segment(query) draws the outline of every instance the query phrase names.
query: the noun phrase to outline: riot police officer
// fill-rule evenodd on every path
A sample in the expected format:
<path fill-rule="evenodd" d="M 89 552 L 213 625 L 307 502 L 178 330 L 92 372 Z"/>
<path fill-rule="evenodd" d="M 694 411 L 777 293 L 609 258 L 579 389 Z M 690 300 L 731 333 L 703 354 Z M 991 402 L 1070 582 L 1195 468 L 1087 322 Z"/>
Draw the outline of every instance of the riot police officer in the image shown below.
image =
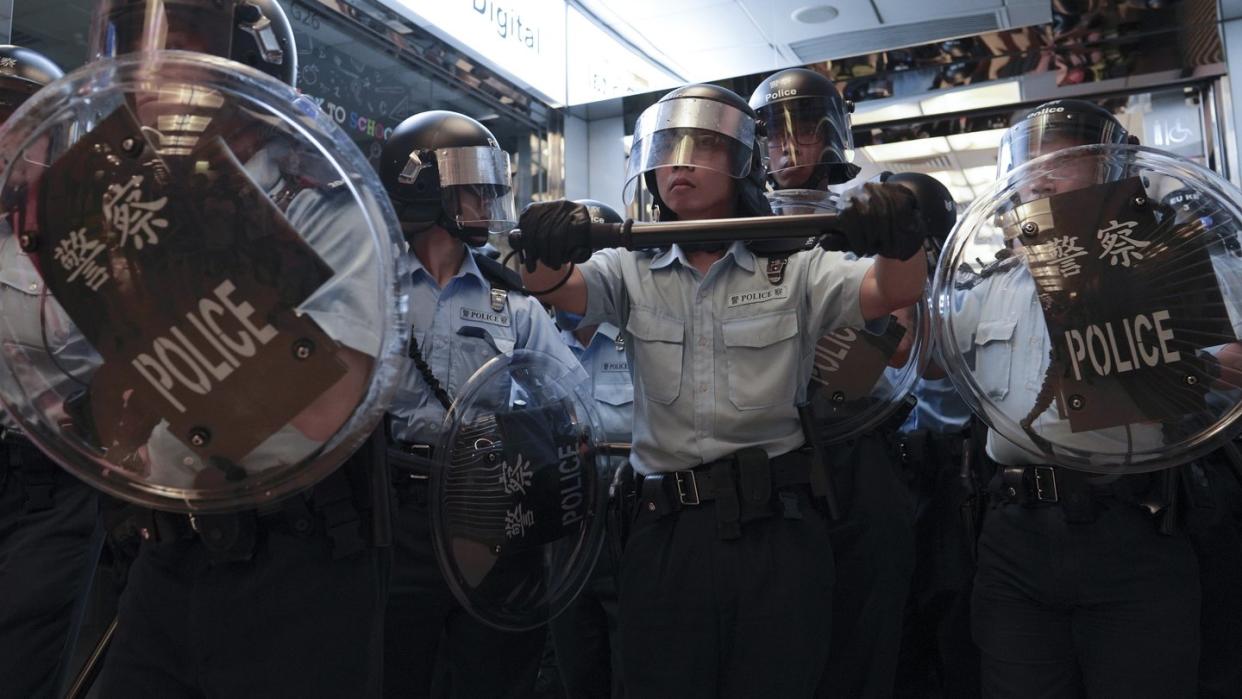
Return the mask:
<path fill-rule="evenodd" d="M 741 243 L 677 245 L 655 252 L 602 251 L 591 258 L 587 207 L 563 201 L 530 205 L 520 219 L 528 285 L 537 289 L 559 288 L 543 297 L 559 309 L 583 314 L 585 323 L 609 322 L 624 329 L 635 389 L 632 465 L 639 476 L 637 514 L 623 554 L 619 581 L 623 666 L 627 693 L 637 696 L 810 696 L 828 657 L 833 569 L 826 519 L 810 490 L 813 473 L 796 407 L 809 376 L 813 344 L 829 328 L 860 325 L 919 299 L 927 269 L 920 258 L 922 235 L 909 192 L 871 183 L 850 196 L 841 214 L 856 253 L 880 255 L 874 264 L 851 263 L 838 253 L 818 251 L 792 256 L 774 267 Z M 629 162 L 627 190 L 642 176 L 663 220 L 691 220 L 769 214 L 762 190 L 765 175 L 754 110 L 737 94 L 713 85 L 692 85 L 669 92 L 639 118 Z"/>
<path fill-rule="evenodd" d="M 986 450 L 998 470 L 989 487 L 990 507 L 982 528 L 972 599 L 972 632 L 982 652 L 982 693 L 988 697 L 1105 696 L 1161 697 L 1194 696 L 1198 660 L 1200 594 L 1196 556 L 1184 531 L 1171 526 L 1165 482 L 1175 471 L 1094 478 L 1084 473 L 1042 463 L 1034 438 L 989 429 Z M 988 383 L 988 400 L 1018 421 L 1043 411 L 1051 397 L 1048 334 L 1032 276 L 1022 262 L 1026 251 L 1014 248 L 1002 261 L 965 280 L 959 312 L 978 332 L 957 342 L 973 342 L 975 376 Z M 1033 109 L 1004 135 L 998 158 L 998 177 L 1037 157 L 1079 145 L 1135 142 L 1113 115 L 1096 105 L 1076 100 L 1058 100 Z M 1023 202 L 1078 190 L 1116 178 L 1109 168 L 1088 158 L 1075 158 L 1053 174 L 1036 173 L 1017 185 Z M 1141 444 L 1161 439 L 1158 424 L 1126 425 L 1122 443 Z M 1088 432 L 1074 436 L 1086 452 L 1105 451 L 1108 437 Z"/>
<path fill-rule="evenodd" d="M 484 126 L 463 114 L 432 110 L 412 116 L 399 125 L 384 146 L 379 172 L 411 247 L 409 261 L 413 271 L 411 352 L 416 366 L 403 380 L 388 415 L 389 459 L 398 494 L 393 575 L 386 616 L 385 697 L 431 696 L 434 679 L 449 685 L 435 687 L 435 693 L 459 697 L 524 697 L 533 690 L 546 635 L 542 629 L 519 633 L 504 633 L 477 620 L 453 597 L 434 556 L 427 487 L 446 411 L 471 375 L 491 358 L 520 349 L 544 352 L 571 366 L 577 363 L 542 306 L 524 293 L 518 275 L 479 251 L 491 232 L 509 231 L 515 219 L 508 155 Z"/>
<path fill-rule="evenodd" d="M 0 433 L 0 600 L 0 648 L 0 685 L 8 695 L 34 698 L 57 696 L 69 667 L 104 534 L 99 522 L 99 497 L 91 488 L 68 474 L 29 442 L 6 413 Z M 29 95 L 63 75 L 60 69 L 45 56 L 18 46 L 0 46 L 0 120 L 7 120 Z M 38 318 L 43 286 L 35 270 L 13 237 L 6 236 L 0 251 L 0 309 L 12 324 Z M 80 341 L 55 348 L 70 372 L 85 358 Z M 39 348 L 44 344 L 37 322 L 16 330 L 23 344 Z M 5 201 L 6 215 L 18 203 Z M 74 386 L 67 373 L 64 380 L 69 387 Z"/>
<path fill-rule="evenodd" d="M 901 634 L 902 613 L 914 565 L 913 508 L 908 490 L 900 478 L 893 443 L 904 413 L 889 416 L 880 426 L 835 443 L 827 448 L 843 517 L 829 529 L 836 565 L 831 652 L 819 693 L 826 696 L 886 697 L 892 694 Z M 851 162 L 853 145 L 849 117 L 852 106 L 843 100 L 830 79 L 814 71 L 795 67 L 769 76 L 754 90 L 749 103 L 766 129 L 771 182 L 776 200 L 787 190 L 819 190 L 827 196 L 829 187 L 850 181 L 860 169 Z M 832 420 L 827 410 L 818 410 L 817 420 Z M 813 399 L 811 405 L 817 409 L 826 403 Z M 884 556 L 873 555 L 881 547 L 887 552 Z"/>
<path fill-rule="evenodd" d="M 260 508 L 222 514 L 189 516 L 157 511 L 137 515 L 143 541 L 119 605 L 117 630 L 100 679 L 100 696 L 379 696 L 381 677 L 383 611 L 388 561 L 386 539 L 389 490 L 372 443 L 312 489 Z M 249 120 L 241 110 L 214 112 L 213 90 L 205 87 L 195 101 L 182 94 L 137 94 L 133 102 L 138 114 L 163 130 L 158 139 L 161 155 L 174 159 L 215 137 L 245 169 L 246 181 L 324 256 L 321 260 L 338 275 L 297 309 L 325 333 L 342 376 L 250 455 L 265 453 L 263 468 L 297 461 L 322 446 L 364 393 L 380 340 L 374 328 L 365 327 L 378 292 L 371 271 L 379 266 L 368 241 L 375 201 L 353 198 L 345 182 L 324 177 L 304 152 L 295 173 L 296 145 L 262 119 Z M 172 49 L 203 52 L 246 63 L 291 85 L 296 77 L 296 49 L 290 24 L 276 0 L 235 0 L 227 2 L 118 0 L 99 3 L 92 23 L 90 49 L 96 58 Z M 144 447 L 163 471 L 197 464 L 192 453 L 160 425 Z M 203 474 L 187 473 L 188 482 L 204 485 Z"/>
<path fill-rule="evenodd" d="M 606 542 L 587 586 L 569 607 L 551 622 L 550 629 L 560 676 L 569 697 L 621 697 L 623 692 L 620 655 L 616 573 L 621 545 L 621 524 L 615 516 L 609 516 Z M 624 494 L 621 489 L 624 452 L 632 437 L 634 391 L 622 331 L 608 322 L 594 326 L 581 326 L 581 316 L 558 310 L 557 323 L 562 329 L 562 338 L 575 354 L 591 378 L 591 389 L 608 442 L 627 445 L 613 449 L 617 452 L 610 465 L 616 474 L 610 494 L 612 510 L 619 514 Z M 592 221 L 602 223 L 622 223 L 622 217 L 607 205 L 591 200 L 577 200 L 590 211 Z"/>

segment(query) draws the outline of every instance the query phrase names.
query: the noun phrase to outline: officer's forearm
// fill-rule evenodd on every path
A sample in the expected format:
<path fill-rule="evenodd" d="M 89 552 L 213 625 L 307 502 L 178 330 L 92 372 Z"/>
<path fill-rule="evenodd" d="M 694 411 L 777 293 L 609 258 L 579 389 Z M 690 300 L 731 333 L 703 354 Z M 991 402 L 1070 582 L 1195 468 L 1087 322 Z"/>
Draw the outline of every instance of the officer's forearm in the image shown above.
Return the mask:
<path fill-rule="evenodd" d="M 873 320 L 915 303 L 923 297 L 926 278 L 926 257 L 922 254 L 916 254 L 909 259 L 904 261 L 883 257 L 875 257 L 875 263 L 867 272 L 860 295 L 860 303 L 863 316 L 866 320 Z"/>
<path fill-rule="evenodd" d="M 529 271 L 523 266 L 521 273 L 525 287 L 533 292 L 537 293 L 540 302 L 551 305 L 560 310 L 579 315 L 585 314 L 587 306 L 587 287 L 581 272 L 575 267 L 569 270 L 567 266 L 554 269 L 538 263 L 534 272 Z M 541 293 L 554 287 L 558 287 L 550 293 Z M 566 281 L 567 272 L 570 276 Z"/>

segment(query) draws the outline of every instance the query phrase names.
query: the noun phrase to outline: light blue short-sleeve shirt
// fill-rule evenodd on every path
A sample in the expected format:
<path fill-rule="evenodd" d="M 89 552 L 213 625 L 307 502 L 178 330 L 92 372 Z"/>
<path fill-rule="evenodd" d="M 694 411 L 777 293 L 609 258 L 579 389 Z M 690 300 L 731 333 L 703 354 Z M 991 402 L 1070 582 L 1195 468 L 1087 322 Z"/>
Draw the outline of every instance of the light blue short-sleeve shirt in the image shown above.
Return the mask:
<path fill-rule="evenodd" d="M 588 305 L 583 324 L 611 323 L 623 329 L 635 388 L 632 465 L 640 473 L 682 470 L 725 457 L 741 449 L 758 446 L 774 457 L 800 447 L 805 442 L 795 406 L 805 398 L 817 338 L 839 326 L 863 326 L 858 291 L 870 263 L 849 261 L 841 254 L 814 249 L 790 256 L 779 284 L 769 278 L 766 259 L 758 258 L 739 241 L 703 275 L 693 268 L 678 245 L 658 254 L 611 249 L 601 251 L 579 267 L 588 288 Z"/>

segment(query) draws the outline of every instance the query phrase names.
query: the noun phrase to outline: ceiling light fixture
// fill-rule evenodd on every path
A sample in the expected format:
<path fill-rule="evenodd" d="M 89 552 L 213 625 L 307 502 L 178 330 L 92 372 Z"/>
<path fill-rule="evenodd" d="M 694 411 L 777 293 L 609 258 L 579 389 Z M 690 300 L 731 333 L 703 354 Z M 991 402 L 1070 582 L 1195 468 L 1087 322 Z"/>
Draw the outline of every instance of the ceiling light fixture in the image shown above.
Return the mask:
<path fill-rule="evenodd" d="M 794 21 L 806 24 L 818 24 L 827 22 L 836 18 L 839 14 L 838 8 L 830 5 L 823 4 L 807 6 L 795 10 L 791 13 L 791 17 Z"/>

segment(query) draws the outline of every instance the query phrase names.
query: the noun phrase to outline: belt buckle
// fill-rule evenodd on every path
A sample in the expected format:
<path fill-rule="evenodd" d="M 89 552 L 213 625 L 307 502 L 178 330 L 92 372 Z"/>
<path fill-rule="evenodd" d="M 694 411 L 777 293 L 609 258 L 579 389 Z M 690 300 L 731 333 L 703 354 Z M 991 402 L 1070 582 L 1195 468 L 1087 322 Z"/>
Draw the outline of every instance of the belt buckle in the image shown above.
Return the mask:
<path fill-rule="evenodd" d="M 697 480 L 693 471 L 679 471 L 674 474 L 679 500 L 682 505 L 699 505 L 701 502 L 697 485 Z M 687 491 L 686 486 L 687 478 L 689 483 L 689 491 Z M 687 499 L 690 497 L 694 499 Z"/>
<path fill-rule="evenodd" d="M 1049 466 L 1035 466 L 1033 470 L 1033 486 L 1035 499 L 1039 502 L 1055 503 L 1059 501 L 1059 495 L 1054 468 Z"/>

